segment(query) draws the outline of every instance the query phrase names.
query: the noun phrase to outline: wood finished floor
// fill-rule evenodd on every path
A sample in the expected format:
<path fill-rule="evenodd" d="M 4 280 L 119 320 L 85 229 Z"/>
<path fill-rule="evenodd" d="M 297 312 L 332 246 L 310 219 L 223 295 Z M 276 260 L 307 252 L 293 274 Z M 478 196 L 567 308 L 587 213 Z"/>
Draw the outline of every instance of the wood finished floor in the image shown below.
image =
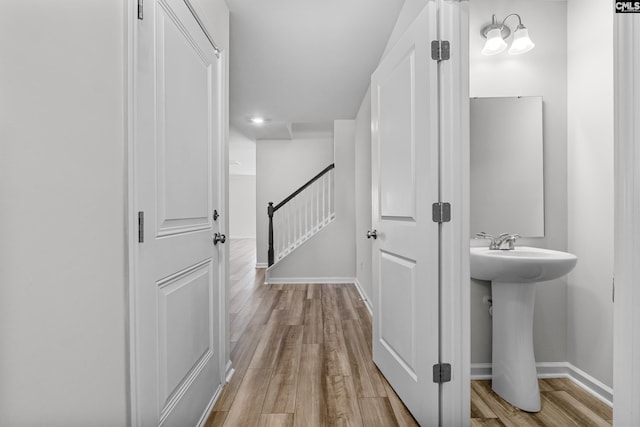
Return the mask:
<path fill-rule="evenodd" d="M 249 427 L 254 426 L 417 426 L 415 421 L 373 363 L 371 357 L 371 318 L 353 285 L 264 285 L 264 269 L 255 269 L 255 241 L 248 239 L 230 240 L 230 295 L 229 308 L 231 355 L 235 372 L 230 382 L 226 384 L 205 426 Z M 611 426 L 612 409 L 567 379 L 540 380 L 542 411 L 532 414 L 517 410 L 491 391 L 490 381 L 471 381 L 471 426 L 558 426 Z"/>
<path fill-rule="evenodd" d="M 502 426 L 511 427 L 530 426 L 563 427 L 578 426 L 582 427 L 595 426 L 612 426 L 612 408 L 591 395 L 569 379 L 562 379 L 540 379 L 539 384 L 542 409 L 537 413 L 528 413 L 517 409 L 505 401 L 491 390 L 491 381 L 472 381 L 471 388 L 471 427 L 488 426 L 494 427 Z"/>
<path fill-rule="evenodd" d="M 235 372 L 229 383 L 224 388 L 205 427 L 222 426 L 242 427 L 261 426 L 416 426 L 417 424 L 372 362 L 371 353 L 371 318 L 355 287 L 349 284 L 327 285 L 264 285 L 264 269 L 255 269 L 255 240 L 231 240 L 230 291 L 229 313 L 230 318 L 231 356 Z"/>

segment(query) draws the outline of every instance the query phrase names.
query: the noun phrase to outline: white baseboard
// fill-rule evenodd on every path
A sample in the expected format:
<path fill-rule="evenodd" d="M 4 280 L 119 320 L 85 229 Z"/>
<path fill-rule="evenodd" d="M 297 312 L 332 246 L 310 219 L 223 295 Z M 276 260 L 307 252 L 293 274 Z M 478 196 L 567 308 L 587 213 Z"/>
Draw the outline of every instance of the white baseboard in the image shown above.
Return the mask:
<path fill-rule="evenodd" d="M 354 283 L 359 294 L 367 309 L 371 315 L 372 316 L 374 315 L 373 314 L 371 302 L 367 296 L 364 292 L 364 291 L 357 277 L 354 282 Z"/>
<path fill-rule="evenodd" d="M 220 397 L 224 384 L 221 384 L 217 389 L 209 403 L 205 411 L 197 424 L 197 427 L 204 427 L 211 413 L 218 398 Z"/>
<path fill-rule="evenodd" d="M 486 380 L 492 378 L 492 363 L 472 363 L 470 371 L 471 375 L 471 380 Z"/>
<path fill-rule="evenodd" d="M 256 263 L 256 268 L 268 268 L 268 263 Z"/>
<path fill-rule="evenodd" d="M 536 364 L 538 378 L 569 378 L 580 387 L 611 407 L 613 407 L 613 389 L 580 369 L 567 362 L 541 362 Z M 492 367 L 491 363 L 471 363 L 471 380 L 491 379 L 491 371 Z"/>
<path fill-rule="evenodd" d="M 217 400 L 220 396 L 223 388 L 225 384 L 229 382 L 235 371 L 232 366 L 231 359 L 226 363 L 225 372 L 225 382 L 219 386 L 211 400 L 208 405 L 203 415 L 199 421 L 196 427 L 204 427 L 214 407 Z"/>
<path fill-rule="evenodd" d="M 225 379 L 225 383 L 228 383 L 231 379 L 233 375 L 235 372 L 235 370 L 232 365 L 232 361 L 230 360 L 229 360 L 226 365 Z"/>
<path fill-rule="evenodd" d="M 354 283 L 354 277 L 269 277 L 265 280 L 265 284 L 333 284 Z"/>

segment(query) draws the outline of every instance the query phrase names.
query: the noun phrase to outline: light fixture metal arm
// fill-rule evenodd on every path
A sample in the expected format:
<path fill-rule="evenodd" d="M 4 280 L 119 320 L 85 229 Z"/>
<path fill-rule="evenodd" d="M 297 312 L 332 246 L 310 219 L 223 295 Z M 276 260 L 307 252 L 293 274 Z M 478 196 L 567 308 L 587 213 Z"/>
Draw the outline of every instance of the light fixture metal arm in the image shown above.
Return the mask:
<path fill-rule="evenodd" d="M 500 24 L 498 24 L 495 14 L 492 15 L 492 23 L 486 26 L 481 29 L 481 34 L 486 40 L 488 31 L 495 29 L 500 29 L 501 34 L 503 39 L 507 39 L 511 34 L 511 28 L 505 25 L 508 18 L 515 15 L 518 19 L 519 23 L 517 28 L 523 28 L 522 21 L 520 15 L 516 13 L 511 13 L 504 18 Z"/>
<path fill-rule="evenodd" d="M 500 24 L 498 24 L 495 14 L 492 15 L 492 20 L 491 24 L 489 24 L 483 27 L 480 32 L 482 37 L 486 39 L 489 31 L 493 29 L 500 29 L 501 34 L 503 39 L 509 38 L 511 31 L 509 27 L 504 25 L 504 21 Z"/>
<path fill-rule="evenodd" d="M 504 18 L 501 25 L 501 28 L 504 27 L 505 23 L 508 18 L 512 16 L 516 16 L 517 17 L 519 21 L 518 28 L 523 26 L 522 23 L 522 21 L 520 15 L 516 13 L 511 13 Z"/>

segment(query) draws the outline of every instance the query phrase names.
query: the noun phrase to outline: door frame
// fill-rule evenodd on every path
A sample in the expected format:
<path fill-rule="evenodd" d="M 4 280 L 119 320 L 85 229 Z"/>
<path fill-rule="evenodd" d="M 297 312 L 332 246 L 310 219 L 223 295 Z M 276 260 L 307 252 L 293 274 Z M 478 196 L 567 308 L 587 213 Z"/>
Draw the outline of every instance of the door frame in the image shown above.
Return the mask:
<path fill-rule="evenodd" d="M 138 411 L 137 392 L 138 386 L 136 366 L 136 306 L 135 289 L 137 273 L 137 214 L 135 210 L 135 131 L 136 93 L 135 68 L 137 64 L 136 31 L 138 0 L 122 0 L 124 9 L 123 44 L 124 67 L 123 72 L 123 87 L 125 103 L 123 113 L 125 120 L 125 154 L 127 191 L 125 227 L 127 246 L 124 251 L 127 264 L 126 280 L 128 289 L 126 296 L 128 307 L 126 323 L 126 333 L 128 345 L 128 359 L 127 368 L 128 384 L 127 393 L 129 426 L 138 427 Z M 218 204 L 220 214 L 219 231 L 224 234 L 228 233 L 228 118 L 229 93 L 227 84 L 229 68 L 226 50 L 223 45 L 216 43 L 215 38 L 205 26 L 204 14 L 199 6 L 192 0 L 183 0 L 192 13 L 207 38 L 219 53 L 218 62 L 218 75 L 221 93 L 218 119 L 221 124 L 218 137 L 222 140 L 217 154 Z M 229 244 L 224 244 L 219 249 L 218 292 L 219 307 L 218 330 L 219 337 L 218 344 L 220 381 L 223 386 L 233 373 L 229 352 L 228 314 Z M 200 424 L 204 425 L 222 388 L 220 387 L 210 401 Z"/>
<path fill-rule="evenodd" d="M 440 121 L 440 201 L 451 203 L 451 221 L 443 224 L 441 233 L 440 328 L 440 361 L 452 364 L 451 382 L 441 384 L 440 425 L 467 425 L 470 419 L 470 270 L 469 264 L 470 228 L 470 187 L 469 176 L 470 172 L 469 65 L 469 0 L 439 0 L 438 38 L 450 42 L 451 47 L 450 60 L 439 61 Z"/>
<path fill-rule="evenodd" d="M 640 306 L 640 264 L 634 263 L 640 256 L 640 219 L 636 214 L 640 204 L 640 149 L 640 130 L 634 122 L 640 113 L 640 82 L 636 75 L 640 70 L 640 16 L 635 14 L 614 14 L 614 172 L 615 176 L 614 227 L 614 274 L 615 278 L 614 323 L 614 367 L 614 423 L 618 425 L 638 425 L 640 421 L 640 408 L 636 405 L 640 397 L 640 367 L 637 362 L 640 356 L 640 312 L 633 308 Z"/>

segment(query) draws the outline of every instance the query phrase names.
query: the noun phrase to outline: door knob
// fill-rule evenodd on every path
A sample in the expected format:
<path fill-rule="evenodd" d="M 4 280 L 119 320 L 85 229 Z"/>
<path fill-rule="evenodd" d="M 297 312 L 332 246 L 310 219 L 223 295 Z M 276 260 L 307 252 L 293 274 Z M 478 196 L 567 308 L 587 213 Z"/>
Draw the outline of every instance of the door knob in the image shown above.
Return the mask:
<path fill-rule="evenodd" d="M 377 239 L 377 230 L 374 229 L 373 231 L 367 231 L 367 235 L 366 235 L 368 239 L 373 238 L 373 239 Z"/>
<path fill-rule="evenodd" d="M 216 245 L 219 243 L 220 243 L 224 244 L 226 241 L 226 236 L 223 234 L 219 233 L 215 233 L 213 241 L 214 245 Z"/>

